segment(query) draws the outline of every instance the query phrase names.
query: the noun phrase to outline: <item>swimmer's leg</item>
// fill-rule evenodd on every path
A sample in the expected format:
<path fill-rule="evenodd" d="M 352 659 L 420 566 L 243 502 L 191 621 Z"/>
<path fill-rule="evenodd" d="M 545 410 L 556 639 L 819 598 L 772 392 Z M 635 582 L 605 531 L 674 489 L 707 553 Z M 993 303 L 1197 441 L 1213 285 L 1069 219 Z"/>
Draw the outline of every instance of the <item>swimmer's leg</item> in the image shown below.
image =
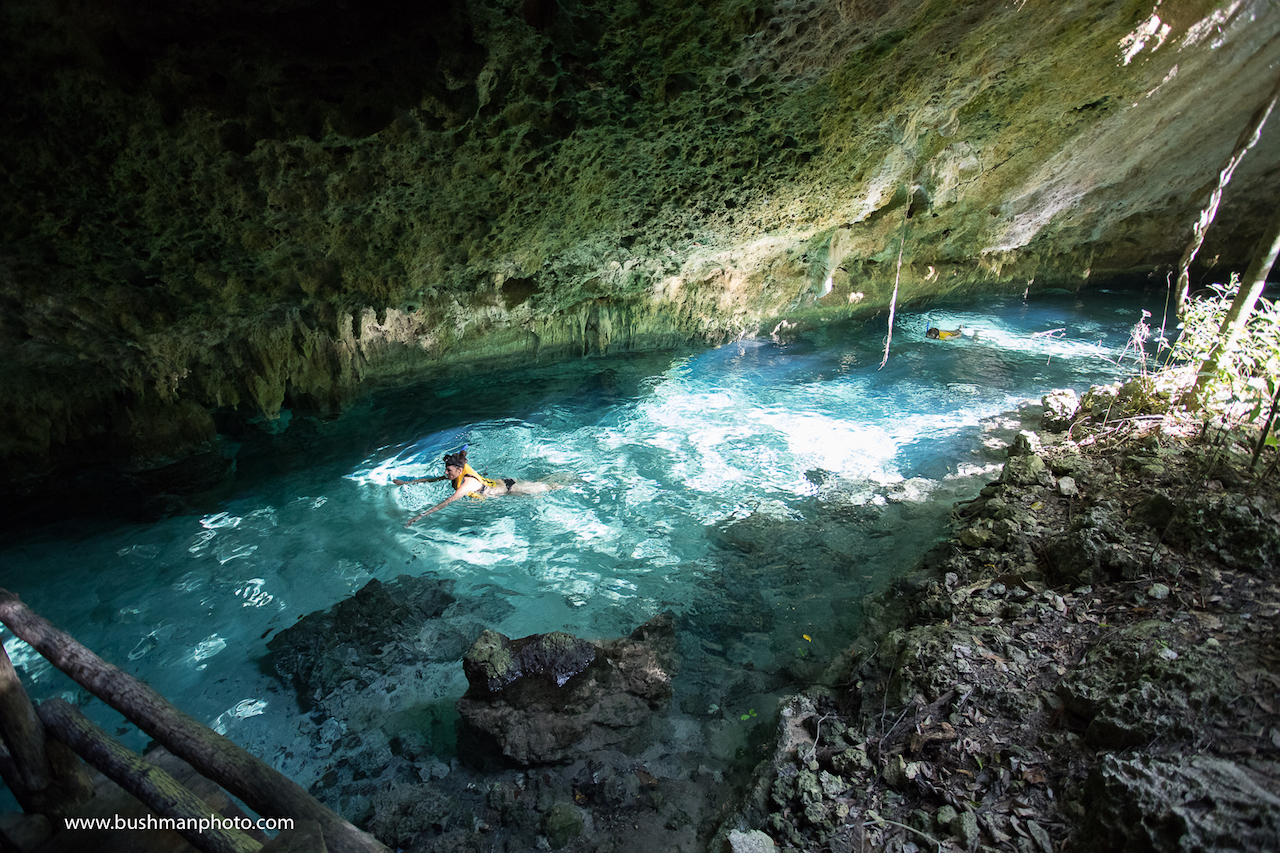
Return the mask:
<path fill-rule="evenodd" d="M 515 481 L 508 487 L 508 494 L 531 495 L 545 493 L 560 488 L 560 484 L 555 484 L 537 481 Z"/>

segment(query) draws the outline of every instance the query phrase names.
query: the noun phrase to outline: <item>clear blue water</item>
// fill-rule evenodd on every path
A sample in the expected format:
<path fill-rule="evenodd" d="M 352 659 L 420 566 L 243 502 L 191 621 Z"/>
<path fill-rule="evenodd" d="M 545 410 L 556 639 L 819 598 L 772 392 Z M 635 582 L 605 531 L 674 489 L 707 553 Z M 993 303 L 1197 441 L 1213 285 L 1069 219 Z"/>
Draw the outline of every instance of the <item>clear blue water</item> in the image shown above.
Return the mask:
<path fill-rule="evenodd" d="M 142 678 L 183 708 L 309 785 L 324 768 L 303 745 L 314 725 L 263 663 L 268 635 L 344 598 L 371 580 L 426 573 L 452 579 L 465 606 L 444 618 L 468 638 L 487 626 L 513 637 L 560 629 L 591 638 L 619 637 L 661 610 L 677 614 L 684 660 L 674 713 L 690 712 L 697 725 L 736 721 L 749 708 L 762 708 L 831 661 L 857 630 L 858 600 L 880 589 L 942 537 L 952 502 L 970 498 L 997 473 L 1019 406 L 1055 387 L 1085 388 L 1133 372 L 1133 361 L 1115 364 L 1145 306 L 1159 321 L 1165 296 L 1093 292 L 1082 306 L 1070 295 L 984 299 L 898 314 L 889 363 L 880 369 L 885 318 L 827 325 L 788 341 L 746 340 L 703 351 L 604 358 L 379 394 L 333 422 L 298 419 L 238 446 L 237 493 L 214 511 L 139 524 L 57 523 L 33 532 L 0 550 L 1 584 L 99 654 Z M 440 455 L 467 442 L 474 467 L 491 475 L 553 481 L 561 487 L 541 496 L 460 501 L 406 529 L 405 520 L 448 495 L 446 484 L 393 487 L 391 477 L 440 474 Z M 7 632 L 3 641 L 34 695 L 83 695 Z M 457 659 L 433 662 L 427 680 L 447 709 L 466 687 Z M 135 749 L 147 739 L 95 700 L 85 710 Z M 941 342 L 924 339 L 925 325 L 979 329 L 978 338 Z M 445 718 L 432 733 L 442 757 L 452 749 Z"/>

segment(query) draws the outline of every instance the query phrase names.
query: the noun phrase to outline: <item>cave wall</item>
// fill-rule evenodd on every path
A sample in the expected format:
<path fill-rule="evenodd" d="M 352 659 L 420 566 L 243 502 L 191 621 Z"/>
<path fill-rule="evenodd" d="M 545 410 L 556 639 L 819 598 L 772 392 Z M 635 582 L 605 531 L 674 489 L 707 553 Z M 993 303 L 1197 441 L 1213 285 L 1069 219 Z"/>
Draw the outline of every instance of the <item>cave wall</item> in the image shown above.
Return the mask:
<path fill-rule="evenodd" d="M 0 69 L 9 124 L 0 142 L 0 358 L 0 480 L 42 475 L 71 460 L 145 467 L 180 458 L 214 438 L 212 411 L 334 413 L 367 388 L 457 371 L 725 339 L 885 309 L 897 279 L 903 304 L 971 291 L 1086 286 L 1119 274 L 1166 278 L 1237 134 L 1272 89 L 1280 56 L 1280 7 L 1265 0 L 976 0 L 710 0 L 695 6 L 672 0 L 374 0 L 205 0 L 196 3 L 10 0 L 1 8 Z M 1245 265 L 1280 178 L 1280 137 L 1274 120 L 1236 173 L 1201 258 L 1220 271 Z"/>

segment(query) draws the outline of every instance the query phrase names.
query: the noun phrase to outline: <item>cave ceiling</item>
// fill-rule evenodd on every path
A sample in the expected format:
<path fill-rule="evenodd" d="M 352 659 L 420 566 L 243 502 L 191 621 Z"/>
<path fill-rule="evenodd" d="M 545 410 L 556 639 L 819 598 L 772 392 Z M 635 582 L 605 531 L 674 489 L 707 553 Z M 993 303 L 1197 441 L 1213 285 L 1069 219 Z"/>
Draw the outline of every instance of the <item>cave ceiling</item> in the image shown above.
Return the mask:
<path fill-rule="evenodd" d="M 1182 252 L 1225 157 L 1280 75 L 1280 11 L 1274 2 L 830 0 L 715 0 L 694 5 L 668 0 L 461 0 L 450 2 L 9 0 L 0 12 L 0 76 L 7 116 L 0 157 L 6 189 L 0 202 L 0 453 L 6 481 L 46 474 L 76 458 L 145 466 L 182 457 L 214 440 L 216 412 L 334 414 L 367 389 L 448 372 L 725 340 L 769 330 L 782 318 L 803 325 L 883 311 L 898 280 L 903 304 L 964 293 L 1090 286 L 1119 277 L 1162 283 Z M 1233 177 L 1196 268 L 1200 283 L 1245 266 L 1280 179 L 1280 135 L 1273 120 Z"/>

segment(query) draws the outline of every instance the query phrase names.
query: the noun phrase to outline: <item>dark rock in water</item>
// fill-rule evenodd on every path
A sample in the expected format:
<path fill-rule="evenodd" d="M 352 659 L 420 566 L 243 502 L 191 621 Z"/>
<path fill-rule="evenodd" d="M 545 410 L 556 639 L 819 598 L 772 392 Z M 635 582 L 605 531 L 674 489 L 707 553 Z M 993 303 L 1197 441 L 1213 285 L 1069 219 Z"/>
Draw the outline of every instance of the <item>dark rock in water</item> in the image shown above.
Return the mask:
<path fill-rule="evenodd" d="M 561 689 L 569 680 L 587 670 L 599 658 L 600 650 L 590 643 L 563 632 L 536 635 L 513 641 L 501 634 L 487 630 L 475 642 L 463 661 L 470 688 L 467 695 L 491 695 L 518 682 L 527 690 L 531 684 L 542 684 Z"/>
<path fill-rule="evenodd" d="M 338 603 L 328 610 L 309 614 L 271 639 L 268 644 L 277 672 L 298 687 L 300 694 L 318 699 L 348 680 L 368 681 L 371 673 L 383 673 L 414 653 L 410 643 L 419 633 L 424 622 L 439 618 L 456 599 L 451 593 L 452 581 L 403 575 L 387 585 L 372 579 L 352 597 Z"/>
<path fill-rule="evenodd" d="M 511 640 L 496 632 L 485 631 L 467 654 L 463 663 L 470 687 L 457 706 L 461 719 L 459 745 L 470 740 L 476 755 L 490 748 L 516 764 L 555 763 L 604 747 L 620 747 L 643 737 L 643 726 L 669 702 L 675 665 L 675 637 L 672 617 L 664 613 L 643 624 L 628 637 L 603 643 L 593 643 L 559 632 Z"/>
<path fill-rule="evenodd" d="M 424 827 L 446 822 L 455 805 L 440 793 L 424 793 L 453 770 L 447 762 L 454 746 L 457 713 L 454 705 L 464 686 L 459 662 L 487 622 L 504 619 L 513 608 L 500 594 L 456 600 L 451 579 L 403 575 L 384 583 L 374 579 L 349 598 L 324 611 L 313 612 L 277 634 L 269 644 L 277 674 L 294 684 L 309 713 L 299 724 L 299 733 L 309 733 L 313 756 L 327 756 L 324 774 L 308 786 L 313 796 L 353 820 L 372 820 L 380 836 L 404 846 Z"/>
<path fill-rule="evenodd" d="M 1280 850 L 1280 767 L 1273 762 L 1242 763 L 1206 756 L 1122 759 L 1108 754 L 1092 769 L 1086 788 L 1087 825 L 1085 831 L 1090 850 L 1145 850 L 1149 851 L 1230 850 Z"/>

